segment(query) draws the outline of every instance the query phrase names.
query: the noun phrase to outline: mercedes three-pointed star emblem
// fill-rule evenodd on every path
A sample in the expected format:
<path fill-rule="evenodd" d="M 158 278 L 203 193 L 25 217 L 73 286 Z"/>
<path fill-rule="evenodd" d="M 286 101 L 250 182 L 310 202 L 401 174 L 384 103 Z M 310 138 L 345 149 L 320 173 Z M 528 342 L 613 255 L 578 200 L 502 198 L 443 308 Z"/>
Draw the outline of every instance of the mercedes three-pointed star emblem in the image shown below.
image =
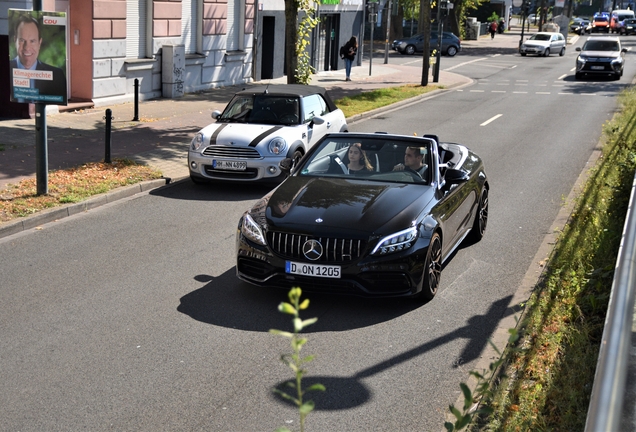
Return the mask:
<path fill-rule="evenodd" d="M 322 256 L 323 252 L 323 247 L 319 241 L 311 239 L 306 241 L 303 245 L 302 249 L 304 256 L 308 259 L 313 261 L 317 260 Z"/>

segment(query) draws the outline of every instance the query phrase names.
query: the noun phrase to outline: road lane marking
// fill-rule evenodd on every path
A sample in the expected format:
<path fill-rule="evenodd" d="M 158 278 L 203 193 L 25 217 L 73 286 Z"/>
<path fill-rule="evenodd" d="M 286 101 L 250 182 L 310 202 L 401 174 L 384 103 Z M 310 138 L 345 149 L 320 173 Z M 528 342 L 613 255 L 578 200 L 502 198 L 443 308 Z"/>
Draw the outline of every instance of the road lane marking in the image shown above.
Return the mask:
<path fill-rule="evenodd" d="M 558 80 L 562 80 L 563 79 L 567 76 L 568 76 L 568 74 L 564 74 L 558 78 Z"/>
<path fill-rule="evenodd" d="M 501 117 L 504 114 L 499 114 L 495 116 L 481 124 L 479 125 L 481 126 L 485 126 L 497 119 Z"/>
<path fill-rule="evenodd" d="M 481 61 L 486 60 L 488 59 L 485 57 L 483 58 L 481 58 L 465 62 L 459 64 L 451 67 L 447 69 L 443 69 L 446 71 L 450 71 L 465 65 Z"/>

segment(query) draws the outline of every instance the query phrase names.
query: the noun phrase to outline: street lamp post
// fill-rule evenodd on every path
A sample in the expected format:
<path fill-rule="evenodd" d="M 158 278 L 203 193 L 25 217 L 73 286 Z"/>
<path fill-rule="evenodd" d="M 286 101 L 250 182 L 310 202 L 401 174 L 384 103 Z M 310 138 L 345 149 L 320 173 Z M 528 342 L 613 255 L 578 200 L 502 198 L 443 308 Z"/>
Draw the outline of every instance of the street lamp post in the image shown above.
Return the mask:
<path fill-rule="evenodd" d="M 528 6 L 525 2 L 525 0 L 513 0 L 512 4 L 513 4 L 514 7 L 521 7 L 522 17 L 522 22 L 521 37 L 519 43 L 519 50 L 520 52 L 521 48 L 524 39 L 525 21 L 527 13 L 527 10 Z"/>

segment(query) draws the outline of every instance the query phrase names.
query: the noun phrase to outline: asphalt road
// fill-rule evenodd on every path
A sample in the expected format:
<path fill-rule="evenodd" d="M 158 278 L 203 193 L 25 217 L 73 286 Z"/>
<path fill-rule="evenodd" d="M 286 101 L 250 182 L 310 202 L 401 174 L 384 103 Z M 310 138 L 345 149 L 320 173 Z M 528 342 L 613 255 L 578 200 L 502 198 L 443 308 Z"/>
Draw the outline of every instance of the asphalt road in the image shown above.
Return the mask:
<path fill-rule="evenodd" d="M 289 349 L 288 341 L 268 333 L 269 328 L 290 329 L 291 320 L 275 310 L 287 293 L 253 288 L 237 281 L 234 275 L 234 241 L 237 220 L 245 209 L 268 190 L 262 187 L 229 185 L 200 188 L 186 181 L 0 240 L 0 414 L 3 430 L 271 431 L 279 426 L 298 427 L 296 410 L 272 396 L 271 388 L 292 376 L 277 358 Z M 314 396 L 318 409 L 308 417 L 308 431 L 406 431 L 441 430 L 447 408 L 459 396 L 459 384 L 475 366 L 489 360 L 484 350 L 516 292 L 566 198 L 597 145 L 602 125 L 616 110 L 616 92 L 629 83 L 635 71 L 631 63 L 621 81 L 573 81 L 574 50 L 562 57 L 524 58 L 514 55 L 454 58 L 455 71 L 475 78 L 475 84 L 352 125 L 351 130 L 438 134 L 442 140 L 466 143 L 484 158 L 491 185 L 489 227 L 485 238 L 478 244 L 458 250 L 443 270 L 441 290 L 433 301 L 424 305 L 405 300 L 376 301 L 311 295 L 311 305 L 304 316 L 320 318 L 310 329 L 304 353 L 317 355 L 310 365 L 308 382 L 323 382 L 328 392 Z"/>

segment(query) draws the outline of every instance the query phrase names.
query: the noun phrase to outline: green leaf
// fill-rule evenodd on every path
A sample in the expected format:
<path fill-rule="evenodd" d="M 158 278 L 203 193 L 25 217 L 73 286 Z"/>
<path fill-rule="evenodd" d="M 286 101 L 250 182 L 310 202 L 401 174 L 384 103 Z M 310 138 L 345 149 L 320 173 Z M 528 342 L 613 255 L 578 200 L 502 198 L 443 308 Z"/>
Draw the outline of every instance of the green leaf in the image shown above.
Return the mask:
<path fill-rule="evenodd" d="M 303 404 L 299 409 L 300 413 L 304 415 L 306 415 L 310 413 L 315 407 L 315 405 L 313 401 L 308 401 L 304 403 Z"/>
<path fill-rule="evenodd" d="M 303 363 L 307 363 L 313 361 L 315 357 L 315 355 L 310 355 L 305 357 L 301 360 Z"/>
<path fill-rule="evenodd" d="M 300 310 L 304 310 L 308 308 L 310 302 L 309 299 L 305 299 L 300 305 L 299 308 Z"/>
<path fill-rule="evenodd" d="M 467 410 L 472 405 L 473 401 L 473 397 L 471 392 L 467 385 L 464 383 L 460 383 L 460 387 L 463 393 L 465 402 L 464 403 L 464 410 Z"/>
<path fill-rule="evenodd" d="M 302 321 L 302 326 L 303 328 L 313 324 L 316 322 L 317 322 L 318 318 L 312 318 Z"/>
<path fill-rule="evenodd" d="M 324 385 L 317 383 L 312 385 L 305 390 L 305 392 L 312 391 L 326 391 L 326 389 Z"/>
<path fill-rule="evenodd" d="M 453 432 L 454 430 L 454 426 L 453 424 L 449 422 L 445 422 L 444 425 L 444 426 L 448 432 Z"/>
<path fill-rule="evenodd" d="M 281 302 L 278 307 L 278 310 L 283 313 L 294 315 L 296 314 L 296 310 L 293 305 L 290 304 L 286 302 Z"/>
<path fill-rule="evenodd" d="M 303 327 L 303 324 L 301 319 L 297 317 L 296 317 L 293 319 L 294 331 L 297 333 L 301 331 Z"/>
<path fill-rule="evenodd" d="M 454 405 L 450 405 L 449 408 L 452 414 L 459 420 L 462 418 L 462 414 Z"/>
<path fill-rule="evenodd" d="M 272 334 L 280 335 L 286 337 L 290 338 L 294 336 L 293 335 L 292 333 L 279 330 L 275 329 L 271 329 L 268 331 Z"/>

